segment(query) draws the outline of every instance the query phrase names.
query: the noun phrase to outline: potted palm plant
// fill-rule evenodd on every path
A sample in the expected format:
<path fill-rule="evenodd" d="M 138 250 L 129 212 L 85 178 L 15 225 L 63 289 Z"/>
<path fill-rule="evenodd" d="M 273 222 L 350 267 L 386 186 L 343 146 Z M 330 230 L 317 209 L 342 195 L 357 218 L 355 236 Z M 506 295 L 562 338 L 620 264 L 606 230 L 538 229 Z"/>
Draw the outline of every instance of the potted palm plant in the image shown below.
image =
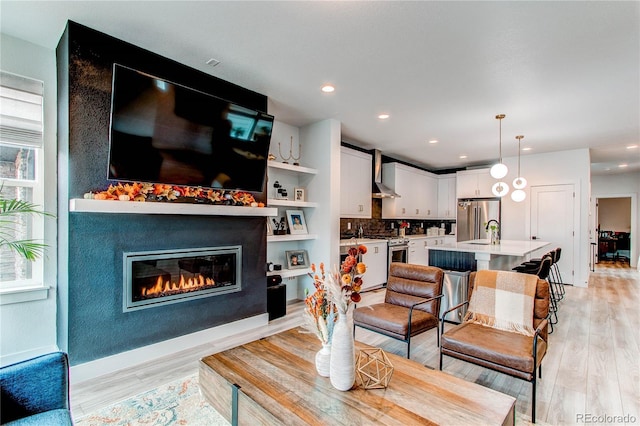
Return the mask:
<path fill-rule="evenodd" d="M 5 198 L 0 191 L 0 250 L 7 248 L 29 261 L 33 261 L 39 258 L 44 252 L 47 244 L 31 239 L 16 239 L 15 229 L 21 217 L 25 215 L 40 215 L 53 217 L 52 214 L 39 210 L 38 206 L 27 201 L 9 198 Z"/>

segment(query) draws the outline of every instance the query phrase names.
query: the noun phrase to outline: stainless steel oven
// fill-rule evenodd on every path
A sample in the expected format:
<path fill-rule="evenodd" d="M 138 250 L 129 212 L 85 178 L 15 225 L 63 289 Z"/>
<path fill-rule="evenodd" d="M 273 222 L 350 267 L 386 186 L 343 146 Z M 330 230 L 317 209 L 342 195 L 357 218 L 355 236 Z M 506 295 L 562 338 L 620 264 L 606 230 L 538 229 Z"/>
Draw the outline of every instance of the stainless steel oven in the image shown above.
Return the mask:
<path fill-rule="evenodd" d="M 388 259 L 389 265 L 393 262 L 408 263 L 408 240 L 404 238 L 392 238 L 388 240 Z"/>

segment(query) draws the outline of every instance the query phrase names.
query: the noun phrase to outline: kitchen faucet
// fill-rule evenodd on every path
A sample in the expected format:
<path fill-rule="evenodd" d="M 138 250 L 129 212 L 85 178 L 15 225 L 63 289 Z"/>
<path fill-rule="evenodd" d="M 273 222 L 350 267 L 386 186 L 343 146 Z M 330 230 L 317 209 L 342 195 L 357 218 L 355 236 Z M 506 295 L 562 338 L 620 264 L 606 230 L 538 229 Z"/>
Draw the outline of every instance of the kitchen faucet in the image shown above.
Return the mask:
<path fill-rule="evenodd" d="M 493 219 L 492 219 L 488 221 L 486 225 L 485 230 L 488 231 L 491 223 L 494 222 L 496 223 L 497 229 L 499 233 L 500 228 L 500 224 L 497 220 Z"/>

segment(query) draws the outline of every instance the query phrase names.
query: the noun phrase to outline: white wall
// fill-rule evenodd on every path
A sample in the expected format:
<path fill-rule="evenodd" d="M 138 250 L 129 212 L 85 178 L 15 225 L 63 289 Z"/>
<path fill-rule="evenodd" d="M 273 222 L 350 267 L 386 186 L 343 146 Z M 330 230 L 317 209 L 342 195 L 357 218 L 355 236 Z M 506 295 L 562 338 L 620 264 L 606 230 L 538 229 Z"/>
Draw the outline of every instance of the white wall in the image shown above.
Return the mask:
<path fill-rule="evenodd" d="M 590 171 L 590 158 L 588 149 L 582 149 L 542 154 L 522 155 L 521 160 L 521 174 L 529 181 L 525 190 L 527 196 L 524 202 L 518 203 L 512 201 L 509 194 L 503 198 L 502 207 L 502 238 L 506 240 L 530 240 L 531 187 L 542 185 L 574 184 L 578 200 L 578 211 L 575 217 L 579 218 L 575 224 L 577 236 L 577 243 L 574 252 L 575 266 L 574 285 L 586 287 L 589 273 L 589 193 Z M 510 185 L 517 173 L 517 157 L 511 157 L 502 159 L 509 168 L 509 173 L 505 179 Z"/>
<path fill-rule="evenodd" d="M 591 180 L 591 194 L 592 210 L 595 211 L 595 200 L 601 198 L 606 198 L 631 197 L 631 267 L 638 267 L 638 260 L 640 244 L 640 208 L 639 204 L 640 192 L 640 173 L 631 173 L 619 174 L 604 176 L 593 176 Z M 597 225 L 594 218 L 592 225 L 594 230 Z"/>
<path fill-rule="evenodd" d="M 44 258 L 45 284 L 51 287 L 47 299 L 27 302 L 0 305 L 0 364 L 6 364 L 57 349 L 56 338 L 56 220 L 51 218 L 45 221 L 45 242 L 49 247 Z M 44 147 L 45 191 L 44 210 L 51 212 L 57 212 L 56 197 L 57 105 L 56 60 L 54 51 L 0 33 L 0 62 L 2 70 L 44 81 Z"/>

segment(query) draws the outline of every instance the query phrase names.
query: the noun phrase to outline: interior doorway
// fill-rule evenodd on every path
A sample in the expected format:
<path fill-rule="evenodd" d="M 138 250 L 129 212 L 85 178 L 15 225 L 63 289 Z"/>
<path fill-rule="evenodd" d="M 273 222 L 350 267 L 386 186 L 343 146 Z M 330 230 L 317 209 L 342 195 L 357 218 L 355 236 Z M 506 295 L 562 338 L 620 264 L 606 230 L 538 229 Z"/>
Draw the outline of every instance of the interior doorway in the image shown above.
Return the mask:
<path fill-rule="evenodd" d="M 558 263 L 564 284 L 575 284 L 575 263 L 578 258 L 577 250 L 578 250 L 576 226 L 580 219 L 575 217 L 579 212 L 575 195 L 575 184 L 562 184 L 558 185 L 531 186 L 531 207 L 530 226 L 531 238 L 550 242 L 549 250 L 559 247 L 562 249 L 562 255 Z"/>
<path fill-rule="evenodd" d="M 619 262 L 630 265 L 631 255 L 632 203 L 632 198 L 623 196 L 613 196 L 611 197 L 601 197 L 596 199 L 596 233 L 598 240 L 596 262 Z"/>

